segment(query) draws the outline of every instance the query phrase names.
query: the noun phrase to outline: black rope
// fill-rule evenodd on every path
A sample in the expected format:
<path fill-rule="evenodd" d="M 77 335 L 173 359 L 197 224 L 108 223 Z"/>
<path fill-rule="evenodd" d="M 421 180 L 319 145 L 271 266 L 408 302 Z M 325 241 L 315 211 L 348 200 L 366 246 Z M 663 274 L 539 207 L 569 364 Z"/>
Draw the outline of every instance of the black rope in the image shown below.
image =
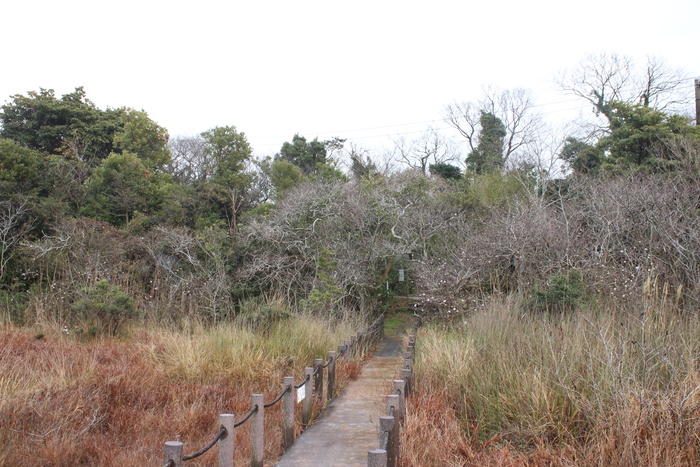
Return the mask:
<path fill-rule="evenodd" d="M 171 459 L 169 459 L 164 465 L 164 467 L 174 467 L 175 465 L 175 461 Z"/>
<path fill-rule="evenodd" d="M 256 404 L 248 413 L 243 419 L 238 422 L 234 423 L 234 428 L 241 426 L 244 423 L 258 410 L 258 405 Z"/>
<path fill-rule="evenodd" d="M 294 386 L 295 389 L 299 389 L 309 380 L 310 376 L 310 375 L 307 374 L 303 381 L 298 385 Z"/>
<path fill-rule="evenodd" d="M 327 363 L 323 365 L 322 364 L 322 368 L 327 368 L 331 363 L 334 359 L 333 357 L 329 357 L 329 359 Z"/>
<path fill-rule="evenodd" d="M 280 395 L 275 398 L 276 399 L 270 402 L 271 403 L 264 404 L 264 408 L 268 408 L 273 406 L 282 399 L 283 396 L 290 390 L 291 386 L 287 386 L 282 392 Z"/>
<path fill-rule="evenodd" d="M 316 367 L 313 373 L 314 377 L 315 376 L 325 367 L 322 365 L 320 365 Z"/>
<path fill-rule="evenodd" d="M 219 432 L 216 436 L 208 445 L 196 452 L 192 454 L 183 456 L 181 460 L 185 461 L 194 459 L 204 454 L 216 444 L 227 432 L 226 428 L 222 426 Z"/>

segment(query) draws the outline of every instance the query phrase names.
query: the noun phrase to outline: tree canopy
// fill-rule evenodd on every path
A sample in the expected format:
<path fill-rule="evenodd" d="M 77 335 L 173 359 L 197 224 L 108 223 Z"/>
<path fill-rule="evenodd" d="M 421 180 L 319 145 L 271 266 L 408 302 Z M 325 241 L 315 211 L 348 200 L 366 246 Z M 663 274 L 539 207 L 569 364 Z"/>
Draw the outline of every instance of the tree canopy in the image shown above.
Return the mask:
<path fill-rule="evenodd" d="M 292 139 L 292 142 L 284 142 L 279 152 L 279 158 L 291 163 L 300 168 L 305 176 L 317 173 L 318 165 L 327 163 L 327 154 L 326 145 L 317 138 L 308 143 L 305 137 L 295 134 Z"/>
<path fill-rule="evenodd" d="M 28 92 L 26 96 L 14 94 L 11 101 L 0 108 L 0 137 L 13 140 L 25 147 L 50 155 L 61 155 L 74 158 L 95 166 L 112 153 L 130 152 L 143 159 L 149 167 L 156 167 L 169 162 L 168 132 L 149 118 L 147 112 L 126 108 L 101 110 L 87 98 L 85 90 L 78 86 L 75 91 L 57 98 L 53 89 L 42 89 Z"/>
<path fill-rule="evenodd" d="M 28 148 L 48 154 L 64 154 L 86 161 L 105 159 L 114 149 L 114 136 L 124 127 L 120 120 L 121 110 L 100 110 L 87 98 L 83 88 L 79 87 L 73 92 L 57 98 L 53 90 L 49 89 L 28 92 L 27 96 L 13 95 L 11 101 L 0 108 L 0 137 L 11 139 Z"/>
<path fill-rule="evenodd" d="M 619 101 L 610 101 L 606 106 L 609 123 L 607 134 L 591 144 L 568 136 L 559 157 L 566 161 L 575 172 L 584 173 L 604 171 L 630 171 L 643 170 L 647 171 L 672 170 L 678 165 L 677 155 L 667 148 L 674 138 L 683 138 L 700 143 L 700 128 L 690 125 L 689 119 L 680 115 L 671 115 L 643 104 L 631 104 Z"/>

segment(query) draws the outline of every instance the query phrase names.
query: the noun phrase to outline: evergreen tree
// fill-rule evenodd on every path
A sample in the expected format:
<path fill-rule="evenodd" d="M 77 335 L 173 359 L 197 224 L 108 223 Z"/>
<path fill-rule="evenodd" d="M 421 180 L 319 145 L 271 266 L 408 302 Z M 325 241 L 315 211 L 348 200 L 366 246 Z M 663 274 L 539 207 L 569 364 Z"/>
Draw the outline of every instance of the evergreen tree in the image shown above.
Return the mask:
<path fill-rule="evenodd" d="M 500 169 L 503 165 L 503 155 L 504 139 L 507 133 L 504 125 L 500 119 L 491 113 L 482 111 L 480 119 L 481 128 L 481 132 L 478 145 L 474 151 L 468 154 L 466 161 L 467 167 L 474 172 L 478 174 L 486 173 Z"/>
<path fill-rule="evenodd" d="M 318 164 L 327 164 L 327 154 L 326 145 L 316 138 L 308 143 L 305 137 L 295 134 L 291 143 L 285 142 L 279 152 L 278 157 L 299 167 L 305 176 L 317 173 Z"/>

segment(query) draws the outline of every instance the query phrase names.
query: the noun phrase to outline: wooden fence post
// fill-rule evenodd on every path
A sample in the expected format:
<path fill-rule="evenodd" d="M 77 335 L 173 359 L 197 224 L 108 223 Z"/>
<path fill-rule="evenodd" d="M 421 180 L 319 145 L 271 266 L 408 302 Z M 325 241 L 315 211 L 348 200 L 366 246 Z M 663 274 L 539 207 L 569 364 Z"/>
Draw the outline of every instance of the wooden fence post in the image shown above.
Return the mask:
<path fill-rule="evenodd" d="M 257 406 L 257 410 L 253 413 L 251 421 L 251 467 L 263 467 L 264 445 L 264 394 L 252 394 L 252 409 Z"/>
<path fill-rule="evenodd" d="M 294 441 L 295 430 L 294 421 L 295 394 L 294 387 L 294 376 L 289 376 L 284 378 L 284 384 L 286 391 L 287 391 L 283 397 L 283 446 L 285 452 L 290 448 Z"/>
<path fill-rule="evenodd" d="M 391 408 L 394 407 L 394 423 L 389 438 L 392 448 L 391 450 L 387 449 L 388 453 L 388 465 L 392 467 L 397 464 L 400 450 L 399 440 L 400 420 L 401 419 L 399 397 L 398 395 L 393 394 L 386 396 L 387 414 L 391 415 Z"/>
<path fill-rule="evenodd" d="M 235 418 L 233 414 L 220 414 L 220 424 L 226 429 L 226 433 L 220 439 L 218 443 L 219 445 L 219 467 L 234 467 L 234 450 L 235 446 L 234 441 L 235 440 L 234 431 Z"/>
<path fill-rule="evenodd" d="M 343 354 L 345 357 L 345 361 L 349 361 L 351 357 L 350 351 L 351 353 L 351 340 L 345 340 L 344 343 L 344 349 Z"/>
<path fill-rule="evenodd" d="M 412 370 L 407 368 L 403 368 L 405 369 L 402 369 L 402 378 L 405 382 L 405 396 L 410 396 L 410 395 L 412 391 Z"/>
<path fill-rule="evenodd" d="M 383 449 L 376 449 L 368 451 L 368 467 L 387 467 L 387 451 Z"/>
<path fill-rule="evenodd" d="M 337 353 L 334 351 L 329 351 L 328 354 L 329 361 L 328 368 L 328 377 L 327 400 L 330 401 L 334 398 L 335 385 L 336 369 L 336 365 Z"/>
<path fill-rule="evenodd" d="M 400 420 L 403 421 L 405 417 L 405 380 L 393 380 L 393 386 L 395 393 L 398 393 L 399 399 L 399 404 L 398 411 Z"/>
<path fill-rule="evenodd" d="M 323 375 L 324 371 L 323 366 L 324 362 L 322 358 L 314 359 L 314 392 L 317 399 L 321 401 L 323 400 L 323 383 L 324 379 Z"/>
<path fill-rule="evenodd" d="M 302 410 L 302 424 L 306 426 L 310 423 L 312 414 L 313 406 L 313 375 L 314 369 L 311 367 L 305 367 L 304 371 L 305 373 L 305 377 L 308 376 L 308 378 L 304 386 L 305 393 L 305 397 L 303 401 Z"/>
<path fill-rule="evenodd" d="M 173 467 L 182 467 L 183 447 L 183 443 L 176 441 L 169 441 L 165 443 L 164 450 L 164 464 L 167 465 L 171 461 Z"/>
<path fill-rule="evenodd" d="M 394 416 L 380 416 L 380 431 L 382 439 L 380 443 L 380 448 L 385 449 L 387 453 L 387 466 L 392 467 L 396 467 L 397 453 L 394 437 L 392 435 L 394 431 L 394 426 L 399 423 Z"/>

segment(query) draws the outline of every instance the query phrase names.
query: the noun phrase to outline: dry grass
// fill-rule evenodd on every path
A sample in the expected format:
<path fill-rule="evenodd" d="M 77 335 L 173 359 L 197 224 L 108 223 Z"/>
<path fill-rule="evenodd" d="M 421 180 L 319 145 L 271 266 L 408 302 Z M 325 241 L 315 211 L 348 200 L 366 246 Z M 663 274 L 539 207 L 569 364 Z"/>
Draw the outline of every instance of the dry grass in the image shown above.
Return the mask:
<path fill-rule="evenodd" d="M 204 446 L 218 430 L 218 413 L 233 412 L 239 418 L 251 408 L 251 393 L 264 393 L 266 401 L 273 399 L 282 389 L 283 375 L 293 375 L 300 381 L 304 366 L 310 365 L 314 357 L 323 357 L 352 333 L 348 323 L 331 323 L 298 315 L 261 334 L 229 324 L 211 328 L 193 324 L 183 330 L 133 329 L 129 338 L 82 342 L 54 328 L 37 331 L 6 326 L 0 330 L 0 436 L 0 466 L 72 466 L 79 465 L 122 466 L 159 465 L 162 461 L 163 442 L 170 440 L 184 441 L 186 454 Z M 279 405 L 266 410 L 266 457 L 271 463 L 281 452 L 281 413 Z M 248 430 L 245 425 L 236 431 L 237 463 L 249 457 Z M 353 365 L 339 365 L 338 383 L 342 385 L 358 369 Z M 190 466 L 212 465 L 217 454 L 213 451 L 191 462 Z"/>
<path fill-rule="evenodd" d="M 678 314 L 672 307 L 653 299 L 642 301 L 637 309 L 589 310 L 563 318 L 523 315 L 513 297 L 495 300 L 457 325 L 425 327 L 417 338 L 417 394 L 410 407 L 403 443 L 405 447 L 404 466 L 476 465 L 585 466 L 691 466 L 700 463 L 700 374 L 698 370 L 700 347 L 698 316 Z"/>

